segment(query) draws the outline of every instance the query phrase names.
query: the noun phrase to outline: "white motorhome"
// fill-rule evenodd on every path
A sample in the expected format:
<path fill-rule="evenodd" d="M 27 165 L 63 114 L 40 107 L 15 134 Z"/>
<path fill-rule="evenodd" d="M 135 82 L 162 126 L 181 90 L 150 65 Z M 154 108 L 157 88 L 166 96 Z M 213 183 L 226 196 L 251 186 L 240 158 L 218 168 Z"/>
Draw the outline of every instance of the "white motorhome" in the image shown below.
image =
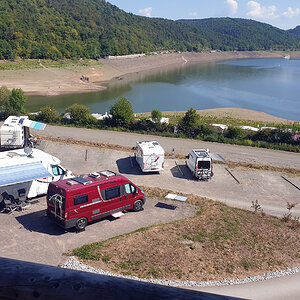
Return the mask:
<path fill-rule="evenodd" d="M 164 170 L 164 154 L 165 152 L 158 142 L 154 141 L 142 141 L 136 143 L 136 149 L 135 154 L 136 160 L 140 167 L 143 172 L 158 172 Z"/>
<path fill-rule="evenodd" d="M 25 153 L 24 148 L 10 151 L 0 152 L 0 202 L 7 196 L 10 200 L 14 200 L 20 199 L 20 197 L 32 198 L 38 196 L 46 194 L 50 182 L 73 177 L 73 173 L 60 165 L 60 160 L 53 156 L 38 149 L 31 149 Z"/>
<path fill-rule="evenodd" d="M 26 141 L 30 136 L 29 129 L 30 128 L 41 130 L 45 130 L 46 124 L 38 122 L 31 121 L 28 116 L 9 116 L 1 127 L 1 148 L 9 149 L 24 148 Z"/>
<path fill-rule="evenodd" d="M 186 157 L 186 164 L 188 168 L 189 168 L 193 176 L 199 179 L 208 179 L 212 177 L 213 175 L 213 169 L 212 158 L 208 150 L 200 149 L 193 149 Z"/>

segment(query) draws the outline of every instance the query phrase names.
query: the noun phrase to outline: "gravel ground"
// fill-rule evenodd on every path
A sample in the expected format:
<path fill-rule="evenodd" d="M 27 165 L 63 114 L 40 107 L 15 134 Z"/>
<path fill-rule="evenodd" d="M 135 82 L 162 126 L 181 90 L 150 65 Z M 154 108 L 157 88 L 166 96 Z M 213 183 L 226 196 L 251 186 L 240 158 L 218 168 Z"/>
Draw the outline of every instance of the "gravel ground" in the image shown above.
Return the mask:
<path fill-rule="evenodd" d="M 176 160 L 180 170 L 176 167 L 175 160 L 171 159 L 165 159 L 165 170 L 159 174 L 142 173 L 140 169 L 132 157 L 133 167 L 130 160 L 129 153 L 120 151 L 100 149 L 92 147 L 85 147 L 77 145 L 67 145 L 54 143 L 47 141 L 44 151 L 60 158 L 63 165 L 77 174 L 81 174 L 108 169 L 123 174 L 138 185 L 163 188 L 175 192 L 180 192 L 188 194 L 194 194 L 209 198 L 218 201 L 222 201 L 228 205 L 250 210 L 253 201 L 257 200 L 265 212 L 280 217 L 287 212 L 286 205 L 287 202 L 295 203 L 299 197 L 299 191 L 294 187 L 281 178 L 281 173 L 269 171 L 241 168 L 238 167 L 230 170 L 234 175 L 240 181 L 239 185 L 225 169 L 223 165 L 214 164 L 214 177 L 209 181 L 200 181 L 192 179 L 190 171 L 186 167 L 184 161 Z M 300 187 L 300 177 L 293 177 L 286 175 L 284 176 Z M 292 211 L 294 215 L 300 216 L 300 205 L 295 207 Z"/>
<path fill-rule="evenodd" d="M 142 279 L 135 276 L 128 276 L 117 274 L 88 266 L 83 263 L 79 261 L 74 257 L 70 257 L 61 267 L 69 269 L 82 271 L 105 275 L 118 277 L 123 278 L 136 280 L 144 282 L 150 282 L 150 283 L 166 285 L 176 287 L 185 287 L 183 288 L 192 287 L 206 287 L 219 286 L 232 285 L 243 284 L 278 278 L 298 273 L 300 272 L 300 267 L 298 267 L 272 272 L 266 273 L 261 275 L 255 276 L 239 279 L 226 279 L 218 281 L 209 281 L 205 282 L 201 281 L 185 281 L 169 280 L 147 279 Z"/>

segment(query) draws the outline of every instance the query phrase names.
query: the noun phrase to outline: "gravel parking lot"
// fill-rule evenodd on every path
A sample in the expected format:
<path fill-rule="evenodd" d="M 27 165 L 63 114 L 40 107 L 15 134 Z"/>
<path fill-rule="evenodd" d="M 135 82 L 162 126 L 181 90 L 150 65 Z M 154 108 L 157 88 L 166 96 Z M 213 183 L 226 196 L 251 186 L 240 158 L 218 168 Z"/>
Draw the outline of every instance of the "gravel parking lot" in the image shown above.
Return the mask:
<path fill-rule="evenodd" d="M 132 156 L 130 160 L 130 153 L 125 152 L 85 147 L 74 145 L 65 145 L 49 142 L 47 141 L 45 151 L 58 157 L 62 160 L 62 164 L 77 174 L 81 174 L 108 169 L 123 174 L 138 185 L 142 185 L 154 187 L 158 187 L 176 192 L 180 192 L 188 194 L 194 194 L 209 198 L 217 201 L 221 201 L 231 206 L 247 209 L 251 209 L 252 201 L 258 201 L 265 212 L 273 215 L 280 216 L 287 212 L 286 205 L 287 202 L 293 203 L 300 201 L 299 190 L 284 180 L 279 172 L 275 172 L 237 167 L 230 170 L 240 182 L 239 185 L 226 170 L 224 165 L 218 164 L 214 164 L 214 177 L 208 181 L 200 181 L 193 179 L 183 160 L 165 159 L 165 170 L 159 174 L 142 173 Z M 300 178 L 295 176 L 283 175 L 291 180 L 296 185 L 300 186 Z M 300 216 L 300 205 L 293 209 L 294 214 Z M 176 167 L 175 160 L 180 167 Z"/>
<path fill-rule="evenodd" d="M 179 168 L 175 165 L 175 160 L 167 159 L 165 163 L 165 170 L 159 174 L 142 174 L 136 163 L 132 160 L 127 152 L 100 149 L 93 147 L 59 144 L 47 141 L 43 150 L 61 159 L 63 165 L 77 174 L 81 174 L 108 169 L 114 171 L 122 173 L 135 183 L 141 185 L 164 188 L 174 192 L 179 192 L 196 194 L 227 203 L 229 205 L 249 209 L 252 201 L 258 200 L 265 212 L 280 216 L 286 212 L 286 202 L 296 202 L 299 197 L 299 191 L 280 177 L 281 173 L 259 170 L 247 169 L 238 167 L 231 170 L 241 183 L 237 183 L 225 169 L 223 165 L 214 165 L 214 171 L 215 175 L 211 181 L 198 181 L 193 179 L 182 161 L 177 161 Z M 30 208 L 22 212 L 13 212 L 13 214 L 1 214 L 0 221 L 0 235 L 2 242 L 0 249 L 0 256 L 53 265 L 61 264 L 66 258 L 63 253 L 85 244 L 103 240 L 114 236 L 133 231 L 139 228 L 155 224 L 167 222 L 195 215 L 195 208 L 185 203 L 176 202 L 177 209 L 173 210 L 159 207 L 157 203 L 162 201 L 150 199 L 146 203 L 144 211 L 138 213 L 129 212 L 119 219 L 109 217 L 89 225 L 85 232 L 77 233 L 73 230 L 65 232 L 45 216 L 46 203 L 45 196 L 34 200 Z M 300 177 L 291 177 L 292 182 L 300 186 Z M 292 212 L 300 217 L 300 209 L 296 206 Z M 174 203 L 170 201 L 165 202 L 170 204 Z"/>

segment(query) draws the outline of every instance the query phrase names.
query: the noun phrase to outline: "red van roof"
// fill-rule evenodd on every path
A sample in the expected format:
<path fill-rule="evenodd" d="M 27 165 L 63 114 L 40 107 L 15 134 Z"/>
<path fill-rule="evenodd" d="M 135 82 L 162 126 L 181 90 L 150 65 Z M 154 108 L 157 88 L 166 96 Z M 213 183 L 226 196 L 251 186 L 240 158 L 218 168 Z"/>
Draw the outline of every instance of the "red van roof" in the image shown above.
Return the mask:
<path fill-rule="evenodd" d="M 61 180 L 51 183 L 52 184 L 59 188 L 63 189 L 64 190 L 74 190 L 79 188 L 86 187 L 108 182 L 110 183 L 118 181 L 128 181 L 128 179 L 122 175 L 115 173 L 111 171 L 102 171 L 100 172 L 95 172 L 90 174 L 72 178 Z"/>

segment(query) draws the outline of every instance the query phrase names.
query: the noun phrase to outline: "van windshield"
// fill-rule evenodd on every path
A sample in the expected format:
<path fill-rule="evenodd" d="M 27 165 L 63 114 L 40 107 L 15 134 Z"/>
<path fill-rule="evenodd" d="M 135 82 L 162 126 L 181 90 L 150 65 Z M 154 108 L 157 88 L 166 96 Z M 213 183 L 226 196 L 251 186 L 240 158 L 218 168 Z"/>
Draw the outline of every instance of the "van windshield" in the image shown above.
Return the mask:
<path fill-rule="evenodd" d="M 198 169 L 210 169 L 210 161 L 198 161 Z"/>

